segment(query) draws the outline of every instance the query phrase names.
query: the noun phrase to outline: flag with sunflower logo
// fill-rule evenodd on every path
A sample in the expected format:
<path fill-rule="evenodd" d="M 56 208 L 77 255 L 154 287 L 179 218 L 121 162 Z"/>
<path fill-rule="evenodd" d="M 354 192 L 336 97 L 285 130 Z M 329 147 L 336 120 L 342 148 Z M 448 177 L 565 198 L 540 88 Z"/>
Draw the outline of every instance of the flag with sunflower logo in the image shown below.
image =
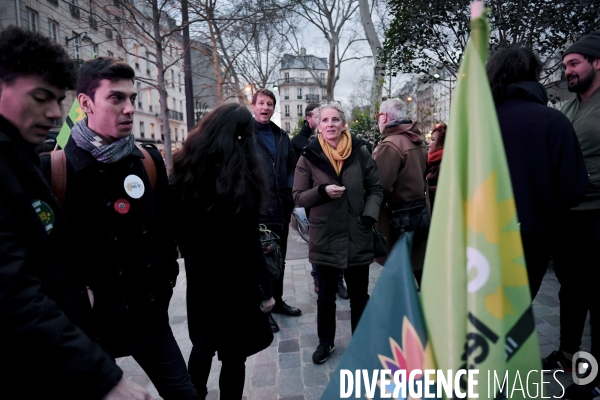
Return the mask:
<path fill-rule="evenodd" d="M 445 143 L 444 153 L 429 237 L 421 291 L 424 315 L 437 369 L 468 369 L 479 370 L 478 383 L 474 387 L 480 398 L 495 398 L 503 392 L 511 398 L 542 397 L 536 391 L 541 381 L 541 363 L 533 316 L 525 262 L 511 182 L 499 126 L 485 68 L 488 50 L 489 27 L 485 13 L 471 20 L 471 33 L 458 74 Z M 508 378 L 502 390 L 495 384 L 497 375 L 500 385 L 508 372 Z"/>
<path fill-rule="evenodd" d="M 425 325 L 410 261 L 410 251 L 413 232 L 402 235 L 395 245 L 386 262 L 374 290 L 357 327 L 321 399 L 325 400 L 346 398 L 380 399 L 385 398 L 406 399 L 410 397 L 409 382 L 410 373 L 414 371 L 414 380 L 424 384 L 423 370 L 434 369 L 431 347 L 428 343 Z M 405 375 L 398 375 L 399 386 L 394 381 L 393 375 L 399 370 L 403 370 Z M 344 342 L 337 337 L 335 346 L 339 349 L 344 347 Z M 335 362 L 337 348 L 326 363 Z M 381 370 L 389 370 L 389 375 L 381 375 Z M 430 392 L 434 394 L 435 388 L 430 384 Z M 413 391 L 418 389 L 413 384 Z"/>
<path fill-rule="evenodd" d="M 79 104 L 77 98 L 75 98 L 74 102 L 59 133 L 57 137 L 57 142 L 59 146 L 63 149 L 65 148 L 71 134 L 71 130 L 74 125 L 81 120 L 85 118 L 85 113 L 81 109 Z"/>

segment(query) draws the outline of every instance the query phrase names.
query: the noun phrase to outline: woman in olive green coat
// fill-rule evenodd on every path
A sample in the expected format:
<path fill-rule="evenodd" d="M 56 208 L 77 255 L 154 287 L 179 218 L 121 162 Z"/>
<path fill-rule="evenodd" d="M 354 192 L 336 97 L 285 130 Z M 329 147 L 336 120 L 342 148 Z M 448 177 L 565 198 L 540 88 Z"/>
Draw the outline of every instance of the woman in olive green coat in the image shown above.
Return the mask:
<path fill-rule="evenodd" d="M 377 219 L 383 195 L 376 164 L 362 141 L 351 135 L 345 128 L 346 123 L 343 111 L 336 105 L 321 106 L 318 113 L 317 138 L 306 146 L 298 162 L 295 173 L 293 193 L 296 206 L 310 208 L 309 260 L 316 265 L 319 285 L 318 302 L 318 334 L 320 343 L 313 355 L 313 363 L 323 363 L 334 349 L 335 327 L 335 303 L 339 269 L 344 269 L 350 299 L 352 332 L 355 329 L 368 300 L 368 283 L 369 265 L 373 259 L 373 237 L 372 228 Z"/>

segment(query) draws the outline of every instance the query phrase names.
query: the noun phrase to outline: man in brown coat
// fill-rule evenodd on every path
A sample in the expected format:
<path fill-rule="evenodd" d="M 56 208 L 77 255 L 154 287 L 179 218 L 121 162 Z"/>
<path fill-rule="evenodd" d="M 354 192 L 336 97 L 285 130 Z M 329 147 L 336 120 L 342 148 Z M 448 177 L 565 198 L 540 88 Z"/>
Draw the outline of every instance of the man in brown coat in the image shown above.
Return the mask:
<path fill-rule="evenodd" d="M 380 111 L 376 116 L 381 134 L 381 140 L 374 152 L 374 157 L 379 171 L 384 197 L 378 220 L 378 227 L 388 240 L 388 255 L 399 236 L 397 231 L 390 226 L 392 212 L 414 202 L 420 202 L 425 201 L 428 213 L 429 207 L 426 198 L 426 184 L 425 177 L 427 153 L 423 137 L 417 127 L 417 123 L 405 118 L 404 103 L 398 99 L 388 99 L 381 104 Z M 420 282 L 425 249 L 425 241 L 414 242 L 413 247 L 412 263 L 416 278 Z M 386 257 L 375 260 L 383 265 L 386 261 Z"/>

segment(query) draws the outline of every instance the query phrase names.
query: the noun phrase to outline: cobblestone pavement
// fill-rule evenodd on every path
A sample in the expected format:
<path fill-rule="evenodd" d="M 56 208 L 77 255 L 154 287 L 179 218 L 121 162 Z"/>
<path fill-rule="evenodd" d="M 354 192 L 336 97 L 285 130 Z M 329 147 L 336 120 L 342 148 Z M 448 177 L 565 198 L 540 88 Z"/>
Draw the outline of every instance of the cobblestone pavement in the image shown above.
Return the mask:
<path fill-rule="evenodd" d="M 306 244 L 302 242 L 298 235 L 292 232 L 289 241 L 290 245 L 284 283 L 284 300 L 304 311 L 301 317 L 290 317 L 273 314 L 281 329 L 270 347 L 248 359 L 246 363 L 246 377 L 243 400 L 312 400 L 319 399 L 325 388 L 351 338 L 349 300 L 337 299 L 337 316 L 336 349 L 323 365 L 312 364 L 312 354 L 318 344 L 316 318 L 316 296 L 311 275 L 311 266 L 306 257 Z M 545 356 L 557 348 L 559 343 L 559 331 L 558 284 L 553 271 L 549 271 L 545 277 L 540 291 L 533 304 L 541 355 Z M 186 361 L 191 351 L 191 343 L 188 336 L 185 297 L 186 280 L 182 259 L 180 273 L 175 291 L 169 309 L 170 323 Z M 144 372 L 130 356 L 117 360 L 127 377 L 147 388 L 156 399 L 160 399 L 156 390 Z M 220 363 L 215 356 L 208 384 L 209 393 L 206 400 L 218 400 L 218 378 L 220 370 Z M 544 396 L 559 396 L 563 389 L 549 374 L 543 380 L 549 381 L 544 392 Z M 375 263 L 370 266 L 369 291 L 371 293 L 382 270 L 381 266 Z M 589 351 L 591 340 L 587 322 L 581 350 Z M 565 388 L 572 383 L 571 376 L 567 374 L 556 374 Z"/>

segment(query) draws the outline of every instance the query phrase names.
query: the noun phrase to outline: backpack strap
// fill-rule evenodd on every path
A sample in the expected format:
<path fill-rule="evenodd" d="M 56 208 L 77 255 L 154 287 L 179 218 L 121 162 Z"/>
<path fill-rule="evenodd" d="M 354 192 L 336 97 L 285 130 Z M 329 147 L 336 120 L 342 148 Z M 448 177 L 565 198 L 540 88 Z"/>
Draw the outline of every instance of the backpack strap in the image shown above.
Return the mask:
<path fill-rule="evenodd" d="M 150 154 L 145 148 L 139 146 L 140 150 L 144 156 L 143 163 L 147 173 L 151 182 L 152 189 L 154 190 L 156 186 L 157 175 L 155 163 Z"/>
<path fill-rule="evenodd" d="M 66 156 L 64 150 L 56 150 L 51 153 L 51 177 L 52 187 L 55 194 L 61 206 L 64 206 L 65 202 L 66 194 L 66 183 L 67 179 L 66 160 Z"/>

